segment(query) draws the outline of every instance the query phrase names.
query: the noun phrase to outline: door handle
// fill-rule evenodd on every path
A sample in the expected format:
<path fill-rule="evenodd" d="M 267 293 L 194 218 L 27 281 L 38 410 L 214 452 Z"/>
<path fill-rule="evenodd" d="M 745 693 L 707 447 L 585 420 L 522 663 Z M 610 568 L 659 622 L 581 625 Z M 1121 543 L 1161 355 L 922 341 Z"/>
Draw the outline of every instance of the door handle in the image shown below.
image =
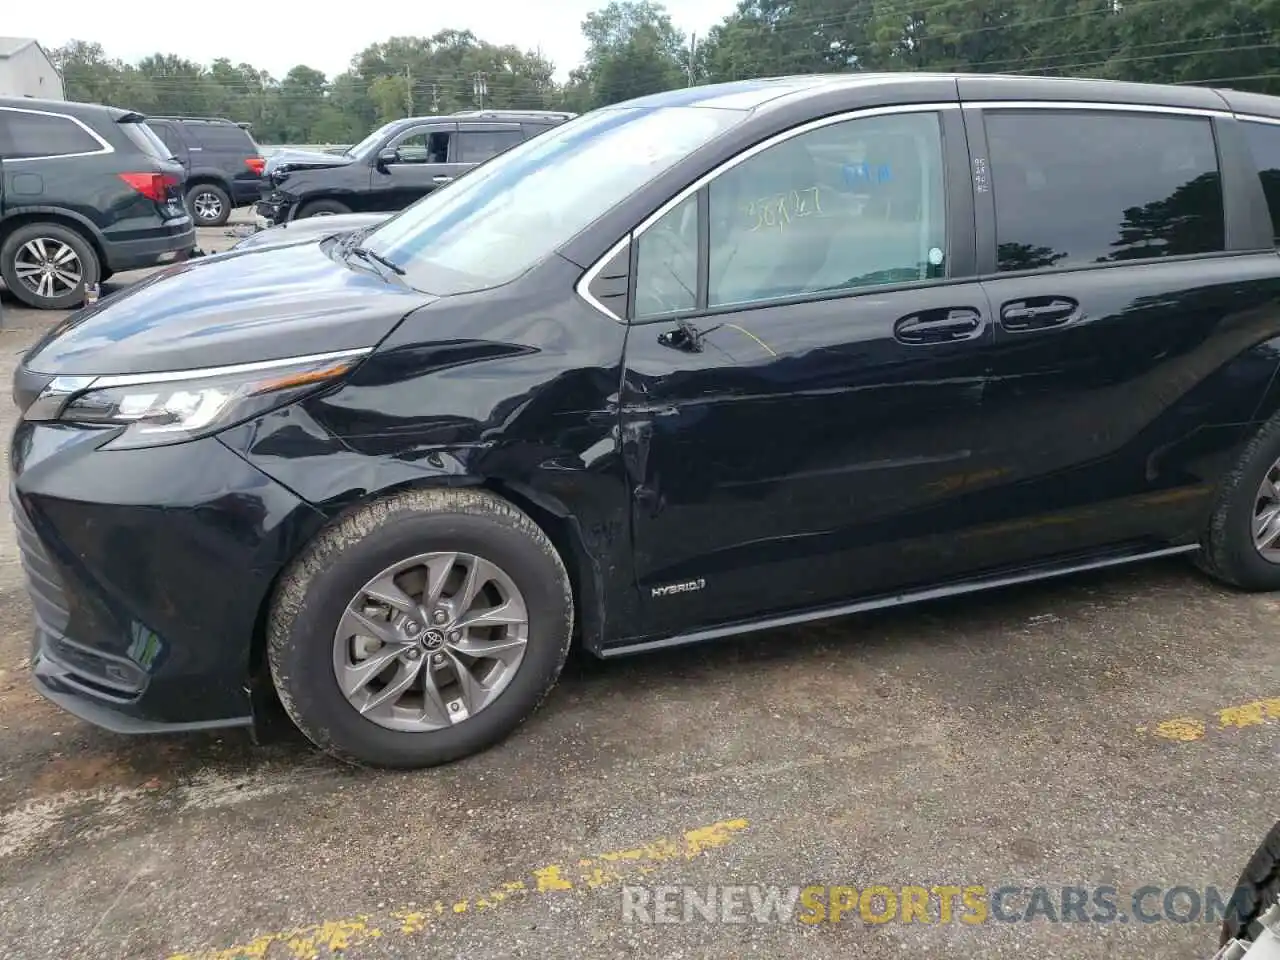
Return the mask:
<path fill-rule="evenodd" d="M 437 175 L 432 178 L 434 183 L 442 184 L 450 182 L 454 179 L 452 176 L 442 175 Z"/>
<path fill-rule="evenodd" d="M 1056 296 L 1043 296 L 1008 302 L 1001 307 L 1000 324 L 1005 330 L 1017 332 L 1038 330 L 1061 326 L 1078 318 L 1080 312 L 1078 302 L 1071 298 Z"/>
<path fill-rule="evenodd" d="M 904 344 L 918 345 L 953 342 L 971 339 L 981 333 L 983 327 L 982 316 L 978 310 L 968 307 L 952 307 L 923 311 L 900 318 L 894 325 L 894 337 Z"/>

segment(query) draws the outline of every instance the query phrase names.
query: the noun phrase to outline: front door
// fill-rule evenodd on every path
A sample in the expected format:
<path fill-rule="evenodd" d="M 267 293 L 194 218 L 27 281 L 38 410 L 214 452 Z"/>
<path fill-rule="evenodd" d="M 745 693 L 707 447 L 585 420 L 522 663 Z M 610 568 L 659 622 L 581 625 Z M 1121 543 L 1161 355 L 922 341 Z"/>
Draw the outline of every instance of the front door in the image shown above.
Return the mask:
<path fill-rule="evenodd" d="M 1251 347 L 1276 335 L 1275 252 L 1245 253 L 1258 239 L 1228 234 L 1219 157 L 1234 155 L 1227 139 L 1238 132 L 1205 116 L 1150 111 L 1007 105 L 970 114 L 970 142 L 989 156 L 990 191 L 979 195 L 979 219 L 994 219 L 993 270 L 984 284 L 996 318 L 996 340 L 986 401 L 992 440 L 1002 448 L 1002 468 L 985 503 L 993 508 L 976 543 L 1012 563 L 1082 556 L 1104 549 L 1156 549 L 1197 536 L 1215 490 L 1206 466 L 1233 446 L 1261 397 L 1223 381 L 1226 368 Z"/>
<path fill-rule="evenodd" d="M 795 135 L 727 170 L 641 233 L 635 247 L 633 321 L 626 346 L 622 438 L 630 477 L 638 585 L 649 631 L 708 626 L 730 619 L 804 610 L 944 577 L 973 561 L 954 547 L 953 536 L 969 524 L 966 497 L 990 466 L 980 443 L 985 372 L 993 328 L 982 286 L 970 279 L 973 220 L 962 125 L 956 109 L 859 116 Z M 959 152 L 959 178 L 944 173 Z"/>
<path fill-rule="evenodd" d="M 382 150 L 394 149 L 395 156 L 386 160 L 376 159 L 371 181 L 373 202 L 378 210 L 391 211 L 401 210 L 435 189 L 452 181 L 464 167 L 451 161 L 452 140 L 457 136 L 457 124 L 450 122 L 432 122 L 413 126 L 392 138 Z"/>

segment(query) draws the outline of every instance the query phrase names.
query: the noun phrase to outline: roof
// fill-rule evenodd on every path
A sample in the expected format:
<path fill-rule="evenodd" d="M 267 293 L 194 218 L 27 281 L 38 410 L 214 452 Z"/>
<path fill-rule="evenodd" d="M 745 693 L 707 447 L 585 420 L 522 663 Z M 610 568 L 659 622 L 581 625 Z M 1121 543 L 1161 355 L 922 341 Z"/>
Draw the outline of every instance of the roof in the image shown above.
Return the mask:
<path fill-rule="evenodd" d="M 37 43 L 33 38 L 0 37 L 0 58 L 6 58 L 14 55 L 27 47 Z"/>
<path fill-rule="evenodd" d="M 855 92 L 874 97 L 920 84 L 958 84 L 969 89 L 964 98 L 975 102 L 1001 97 L 1020 99 L 1035 96 L 1059 99 L 1066 97 L 1124 102 L 1145 102 L 1187 107 L 1223 108 L 1221 93 L 1203 86 L 1123 82 L 1084 77 L 1050 77 L 968 72 L 939 73 L 903 71 L 886 73 L 866 72 L 782 76 L 678 88 L 613 104 L 605 109 L 629 108 L 652 109 L 692 106 L 737 110 L 747 112 L 766 106 L 780 106 L 811 95 L 836 96 Z"/>

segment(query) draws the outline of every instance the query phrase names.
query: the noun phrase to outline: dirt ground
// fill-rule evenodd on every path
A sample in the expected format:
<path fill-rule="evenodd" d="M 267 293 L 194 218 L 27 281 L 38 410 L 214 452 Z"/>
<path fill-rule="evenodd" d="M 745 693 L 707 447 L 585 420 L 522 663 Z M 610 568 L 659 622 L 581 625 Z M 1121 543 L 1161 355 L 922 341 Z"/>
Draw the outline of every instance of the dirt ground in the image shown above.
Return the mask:
<path fill-rule="evenodd" d="M 1182 561 L 1156 563 L 966 599 L 609 663 L 577 659 L 536 717 L 502 746 L 454 766 L 416 774 L 358 773 L 325 760 L 296 738 L 255 748 L 244 733 L 129 739 L 94 729 L 46 704 L 30 687 L 25 664 L 29 615 L 6 505 L 0 528 L 0 940 L 7 956 L 26 958 L 508 958 L 978 957 L 1210 959 L 1219 928 L 1204 906 L 1229 893 L 1242 865 L 1280 811 L 1274 798 L 1280 728 L 1280 597 L 1238 595 L 1211 584 Z M 59 317 L 24 310 L 4 300 L 0 371 L 7 379 L 21 351 Z M 201 239 L 207 249 L 229 242 L 223 229 Z M 15 411 L 0 400 L 7 434 Z"/>

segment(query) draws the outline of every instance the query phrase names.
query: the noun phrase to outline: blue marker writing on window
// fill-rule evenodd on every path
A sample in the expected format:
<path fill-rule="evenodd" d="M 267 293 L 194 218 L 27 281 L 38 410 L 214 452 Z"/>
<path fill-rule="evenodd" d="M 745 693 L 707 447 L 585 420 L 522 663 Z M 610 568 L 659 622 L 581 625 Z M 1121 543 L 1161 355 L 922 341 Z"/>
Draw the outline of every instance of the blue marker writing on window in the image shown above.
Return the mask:
<path fill-rule="evenodd" d="M 843 178 L 846 186 L 855 187 L 888 182 L 892 180 L 891 167 L 887 164 L 880 165 L 873 170 L 865 161 L 854 164 L 844 164 L 842 168 Z"/>

